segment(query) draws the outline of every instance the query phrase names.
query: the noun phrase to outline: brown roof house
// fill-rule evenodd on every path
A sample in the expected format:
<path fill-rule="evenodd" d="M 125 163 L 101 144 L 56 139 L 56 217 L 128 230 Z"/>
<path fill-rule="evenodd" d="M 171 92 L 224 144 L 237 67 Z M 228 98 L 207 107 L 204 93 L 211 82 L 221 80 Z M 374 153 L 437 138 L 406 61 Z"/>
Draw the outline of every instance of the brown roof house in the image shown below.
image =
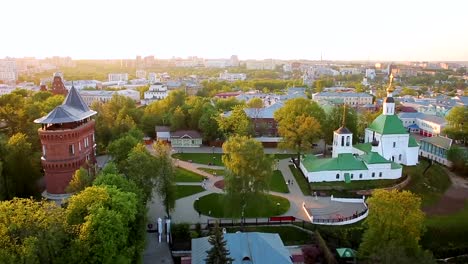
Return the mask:
<path fill-rule="evenodd" d="M 200 147 L 202 144 L 202 137 L 200 133 L 194 130 L 180 130 L 171 133 L 170 138 L 172 147 Z"/>

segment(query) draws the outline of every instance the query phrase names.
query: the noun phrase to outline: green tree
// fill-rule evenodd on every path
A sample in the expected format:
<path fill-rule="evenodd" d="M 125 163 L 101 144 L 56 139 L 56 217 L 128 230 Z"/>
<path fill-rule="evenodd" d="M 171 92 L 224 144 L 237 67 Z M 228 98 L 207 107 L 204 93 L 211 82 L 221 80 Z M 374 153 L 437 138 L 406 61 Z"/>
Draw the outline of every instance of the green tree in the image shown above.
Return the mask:
<path fill-rule="evenodd" d="M 227 244 L 223 237 L 223 234 L 220 229 L 217 221 L 213 230 L 213 234 L 209 237 L 208 241 L 212 247 L 206 251 L 207 255 L 205 260 L 207 264 L 230 264 L 235 260 L 229 257 L 230 253 L 228 249 L 226 248 Z"/>
<path fill-rule="evenodd" d="M 156 179 L 158 175 L 158 167 L 157 160 L 154 156 L 150 154 L 145 145 L 139 143 L 131 150 L 126 161 L 126 166 L 124 170 L 125 175 L 135 183 L 142 191 L 145 201 L 151 200 L 153 188 L 156 186 Z"/>
<path fill-rule="evenodd" d="M 400 93 L 399 95 L 402 96 L 408 95 L 412 96 L 416 96 L 418 95 L 417 91 L 408 87 L 404 87 Z"/>
<path fill-rule="evenodd" d="M 79 234 L 73 240 L 72 247 L 73 253 L 70 257 L 72 262 L 80 262 L 85 260 L 89 263 L 130 263 L 133 257 L 135 247 L 128 242 L 131 236 L 129 226 L 135 219 L 137 212 L 137 203 L 136 194 L 129 192 L 124 192 L 114 187 L 108 186 L 93 186 L 87 188 L 83 191 L 71 197 L 66 212 L 67 223 Z"/>
<path fill-rule="evenodd" d="M 424 214 L 421 209 L 421 200 L 418 196 L 408 191 L 388 190 L 378 189 L 373 192 L 372 197 L 367 200 L 369 208 L 369 214 L 365 222 L 368 228 L 363 235 L 362 242 L 359 249 L 359 253 L 363 256 L 368 256 L 382 248 L 386 248 L 392 245 L 398 245 L 403 248 L 408 256 L 415 256 L 420 253 L 419 241 L 424 230 Z"/>
<path fill-rule="evenodd" d="M 0 263 L 67 263 L 66 256 L 70 253 L 69 246 L 71 235 L 68 231 L 68 227 L 64 220 L 64 211 L 54 203 L 45 201 L 36 202 L 32 199 L 27 199 L 15 198 L 12 200 L 0 202 Z"/>
<path fill-rule="evenodd" d="M 157 176 L 156 181 L 157 191 L 162 200 L 165 207 L 166 212 L 167 216 L 170 216 L 170 212 L 175 208 L 176 195 L 175 182 L 175 170 L 170 153 L 170 149 L 167 145 L 159 141 L 152 145 L 155 153 L 157 168 Z"/>
<path fill-rule="evenodd" d="M 269 189 L 268 183 L 272 173 L 273 159 L 270 157 L 265 155 L 263 147 L 260 142 L 245 136 L 231 136 L 222 146 L 224 154 L 222 160 L 226 168 L 225 182 L 228 195 L 235 201 L 240 200 L 243 206 L 247 201 L 249 196 L 263 193 Z"/>
<path fill-rule="evenodd" d="M 382 113 L 379 111 L 375 112 L 371 111 L 365 111 L 358 114 L 358 116 L 357 133 L 354 135 L 357 135 L 357 138 L 364 139 L 365 133 L 365 129 Z"/>
<path fill-rule="evenodd" d="M 171 130 L 174 131 L 187 128 L 186 127 L 186 121 L 185 123 L 186 118 L 185 114 L 182 109 L 181 107 L 176 107 L 170 119 L 171 126 Z"/>
<path fill-rule="evenodd" d="M 93 180 L 93 176 L 85 169 L 81 168 L 75 172 L 70 182 L 66 188 L 67 189 L 65 189 L 67 193 L 76 193 L 81 191 L 92 184 Z"/>
<path fill-rule="evenodd" d="M 376 249 L 376 251 L 371 253 L 368 259 L 370 263 L 393 264 L 393 263 L 406 264 L 436 264 L 437 262 L 429 251 L 419 251 L 415 256 L 408 255 L 404 248 L 394 242 L 392 242 L 386 246 Z"/>
<path fill-rule="evenodd" d="M 214 107 L 210 104 L 206 104 L 203 109 L 203 113 L 199 120 L 198 127 L 199 130 L 203 132 L 202 134 L 203 136 L 203 140 L 208 140 L 206 141 L 214 140 L 221 137 L 221 135 L 219 131 L 218 123 L 216 119 L 219 115 L 219 114 Z"/>
<path fill-rule="evenodd" d="M 14 197 L 28 197 L 37 195 L 36 181 L 40 178 L 40 165 L 39 163 L 40 157 L 33 151 L 31 143 L 29 143 L 26 134 L 18 133 L 10 137 L 6 145 L 6 155 L 4 158 L 3 173 L 4 175 L 2 185 L 5 185 L 5 188 L 2 188 L 3 194 L 2 196 L 6 199 L 10 199 Z"/>
<path fill-rule="evenodd" d="M 218 125 L 220 130 L 224 135 L 227 138 L 232 135 L 237 135 L 244 136 L 251 135 L 253 130 L 251 121 L 245 112 L 242 106 L 238 105 L 240 106 L 235 106 L 231 113 L 229 117 L 223 116 L 219 116 L 217 119 Z"/>
<path fill-rule="evenodd" d="M 247 102 L 246 107 L 251 108 L 263 108 L 264 104 L 263 106 L 263 100 L 261 98 L 255 97 L 251 99 Z"/>
<path fill-rule="evenodd" d="M 117 167 L 121 171 L 125 171 L 128 165 L 127 160 L 128 156 L 131 151 L 141 140 L 136 138 L 130 134 L 126 134 L 120 138 L 111 142 L 108 148 L 108 151 Z"/>
<path fill-rule="evenodd" d="M 325 141 L 326 144 L 331 145 L 333 142 L 333 132 L 337 129 L 342 126 L 343 120 L 343 115 L 345 114 L 345 126 L 354 134 L 352 135 L 357 135 L 358 120 L 357 115 L 355 110 L 349 107 L 346 108 L 346 114 L 344 111 L 344 105 L 340 105 L 332 108 L 332 109 L 326 116 L 326 122 L 322 129 Z M 353 137 L 353 143 L 357 142 L 357 136 Z"/>
<path fill-rule="evenodd" d="M 447 115 L 446 118 L 448 125 L 445 129 L 444 132 L 448 134 L 451 138 L 456 140 L 460 140 L 466 143 L 468 139 L 468 107 L 464 106 L 454 106 Z"/>
<path fill-rule="evenodd" d="M 278 124 L 278 133 L 283 138 L 279 145 L 280 148 L 294 150 L 298 156 L 298 164 L 300 161 L 300 154 L 312 148 L 312 144 L 319 140 L 322 133 L 322 125 L 319 120 L 325 122 L 323 117 L 325 116 L 324 112 L 317 103 L 308 100 L 303 98 L 295 98 L 287 101 L 283 107 L 275 112 L 274 117 Z"/>
<path fill-rule="evenodd" d="M 447 152 L 447 158 L 452 164 L 451 169 L 461 174 L 462 175 L 468 175 L 468 150 L 461 148 L 457 146 L 452 146 Z"/>

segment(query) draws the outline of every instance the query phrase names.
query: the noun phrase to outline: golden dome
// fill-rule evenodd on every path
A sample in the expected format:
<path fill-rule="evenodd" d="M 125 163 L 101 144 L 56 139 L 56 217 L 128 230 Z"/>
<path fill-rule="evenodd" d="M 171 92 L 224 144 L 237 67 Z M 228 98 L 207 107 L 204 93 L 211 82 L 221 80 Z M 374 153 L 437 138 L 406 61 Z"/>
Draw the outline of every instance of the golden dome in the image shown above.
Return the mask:
<path fill-rule="evenodd" d="M 389 84 L 387 88 L 387 92 L 392 93 L 394 90 L 394 88 L 392 84 L 393 82 L 393 74 L 390 74 L 389 80 Z"/>

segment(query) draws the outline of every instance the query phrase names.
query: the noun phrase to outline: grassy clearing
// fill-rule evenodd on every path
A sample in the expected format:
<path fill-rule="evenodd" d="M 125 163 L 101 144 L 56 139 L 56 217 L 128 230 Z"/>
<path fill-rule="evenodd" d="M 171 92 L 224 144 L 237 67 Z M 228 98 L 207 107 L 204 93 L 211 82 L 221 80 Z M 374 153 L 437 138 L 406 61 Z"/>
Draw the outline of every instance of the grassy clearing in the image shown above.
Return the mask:
<path fill-rule="evenodd" d="M 271 192 L 272 191 L 284 193 L 289 193 L 289 190 L 286 184 L 283 176 L 281 172 L 282 171 L 276 170 L 274 172 L 273 170 L 273 175 L 271 176 L 269 184 Z"/>
<path fill-rule="evenodd" d="M 215 176 L 223 176 L 224 174 L 224 170 L 222 169 L 215 169 L 207 168 L 199 167 L 201 168 L 197 168 L 200 170 L 211 174 Z"/>
<path fill-rule="evenodd" d="M 422 199 L 422 207 L 426 206 L 431 205 L 437 202 L 442 196 L 446 190 L 450 187 L 451 183 L 450 178 L 441 166 L 436 164 L 433 164 L 426 173 L 426 175 L 422 175 L 424 171 L 429 164 L 427 160 L 421 159 L 419 164 L 416 166 L 404 166 L 403 171 L 403 175 L 407 174 L 411 176 L 410 182 L 405 189 L 409 190 L 419 195 Z"/>
<path fill-rule="evenodd" d="M 296 183 L 299 184 L 300 188 L 304 195 L 310 195 L 309 184 L 305 178 L 299 170 L 293 165 L 289 165 L 289 167 L 291 171 L 295 178 Z"/>
<path fill-rule="evenodd" d="M 201 182 L 204 178 L 203 176 L 188 170 L 181 168 L 176 168 L 175 177 L 175 181 L 178 182 Z"/>
<path fill-rule="evenodd" d="M 281 238 L 283 242 L 286 246 L 293 245 L 301 245 L 308 244 L 312 243 L 312 235 L 297 228 L 289 226 L 257 226 L 253 227 L 249 226 L 244 228 L 244 232 L 253 232 L 274 233 L 278 233 Z M 229 233 L 233 233 L 237 231 L 240 231 L 240 227 L 228 227 L 226 228 Z"/>
<path fill-rule="evenodd" d="M 222 154 L 218 153 L 210 154 L 212 153 L 177 153 L 172 155 L 173 158 L 179 159 L 185 161 L 190 161 L 190 160 L 194 163 L 203 164 L 207 165 L 210 163 L 214 165 L 221 166 L 223 166 L 222 159 L 221 161 Z"/>
<path fill-rule="evenodd" d="M 230 201 L 225 194 L 212 193 L 202 197 L 197 201 L 195 201 L 194 206 L 196 210 L 201 212 L 202 214 L 220 218 L 240 218 L 242 209 L 239 201 Z M 249 218 L 258 217 L 268 217 L 283 214 L 289 209 L 290 205 L 289 201 L 286 199 L 281 197 L 270 195 L 255 195 L 257 196 L 248 198 L 247 201 L 244 212 L 244 216 Z M 279 203 L 279 206 L 276 204 Z"/>
<path fill-rule="evenodd" d="M 422 235 L 421 243 L 423 247 L 431 250 L 437 258 L 444 258 L 450 256 L 456 256 L 468 251 L 468 201 L 467 201 L 463 210 L 454 214 L 443 216 L 436 216 L 428 217 L 425 222 L 427 230 L 423 236 Z"/>
<path fill-rule="evenodd" d="M 311 190 L 332 190 L 330 189 L 339 190 L 365 190 L 378 188 L 382 188 L 391 187 L 402 181 L 399 179 L 382 179 L 378 180 L 366 180 L 360 181 L 356 180 L 349 183 L 343 182 L 316 182 L 310 183 Z"/>
<path fill-rule="evenodd" d="M 176 199 L 178 199 L 192 195 L 198 193 L 205 191 L 205 189 L 200 186 L 182 185 L 176 185 Z"/>

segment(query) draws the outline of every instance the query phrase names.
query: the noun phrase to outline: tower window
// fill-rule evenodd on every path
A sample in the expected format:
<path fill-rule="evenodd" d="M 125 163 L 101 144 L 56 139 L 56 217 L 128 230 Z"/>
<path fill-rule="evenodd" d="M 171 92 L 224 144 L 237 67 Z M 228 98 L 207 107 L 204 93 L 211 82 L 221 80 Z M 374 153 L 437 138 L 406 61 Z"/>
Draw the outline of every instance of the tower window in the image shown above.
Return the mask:
<path fill-rule="evenodd" d="M 375 172 L 372 172 L 372 177 L 375 177 Z"/>
<path fill-rule="evenodd" d="M 43 156 L 46 157 L 46 145 L 42 145 L 42 148 Z"/>
<path fill-rule="evenodd" d="M 344 146 L 344 136 L 342 136 L 341 139 L 341 146 Z"/>
<path fill-rule="evenodd" d="M 346 146 L 349 146 L 350 144 L 350 136 L 347 136 L 346 141 Z"/>
<path fill-rule="evenodd" d="M 339 179 L 340 175 L 338 174 L 336 174 L 336 179 Z"/>
<path fill-rule="evenodd" d="M 397 147 L 396 146 L 396 142 L 393 142 L 393 148 Z"/>
<path fill-rule="evenodd" d="M 74 155 L 75 154 L 74 149 L 74 145 L 69 145 L 69 153 L 70 155 Z"/>
<path fill-rule="evenodd" d="M 83 150 L 81 148 L 81 142 L 78 142 L 79 150 L 79 151 Z"/>

